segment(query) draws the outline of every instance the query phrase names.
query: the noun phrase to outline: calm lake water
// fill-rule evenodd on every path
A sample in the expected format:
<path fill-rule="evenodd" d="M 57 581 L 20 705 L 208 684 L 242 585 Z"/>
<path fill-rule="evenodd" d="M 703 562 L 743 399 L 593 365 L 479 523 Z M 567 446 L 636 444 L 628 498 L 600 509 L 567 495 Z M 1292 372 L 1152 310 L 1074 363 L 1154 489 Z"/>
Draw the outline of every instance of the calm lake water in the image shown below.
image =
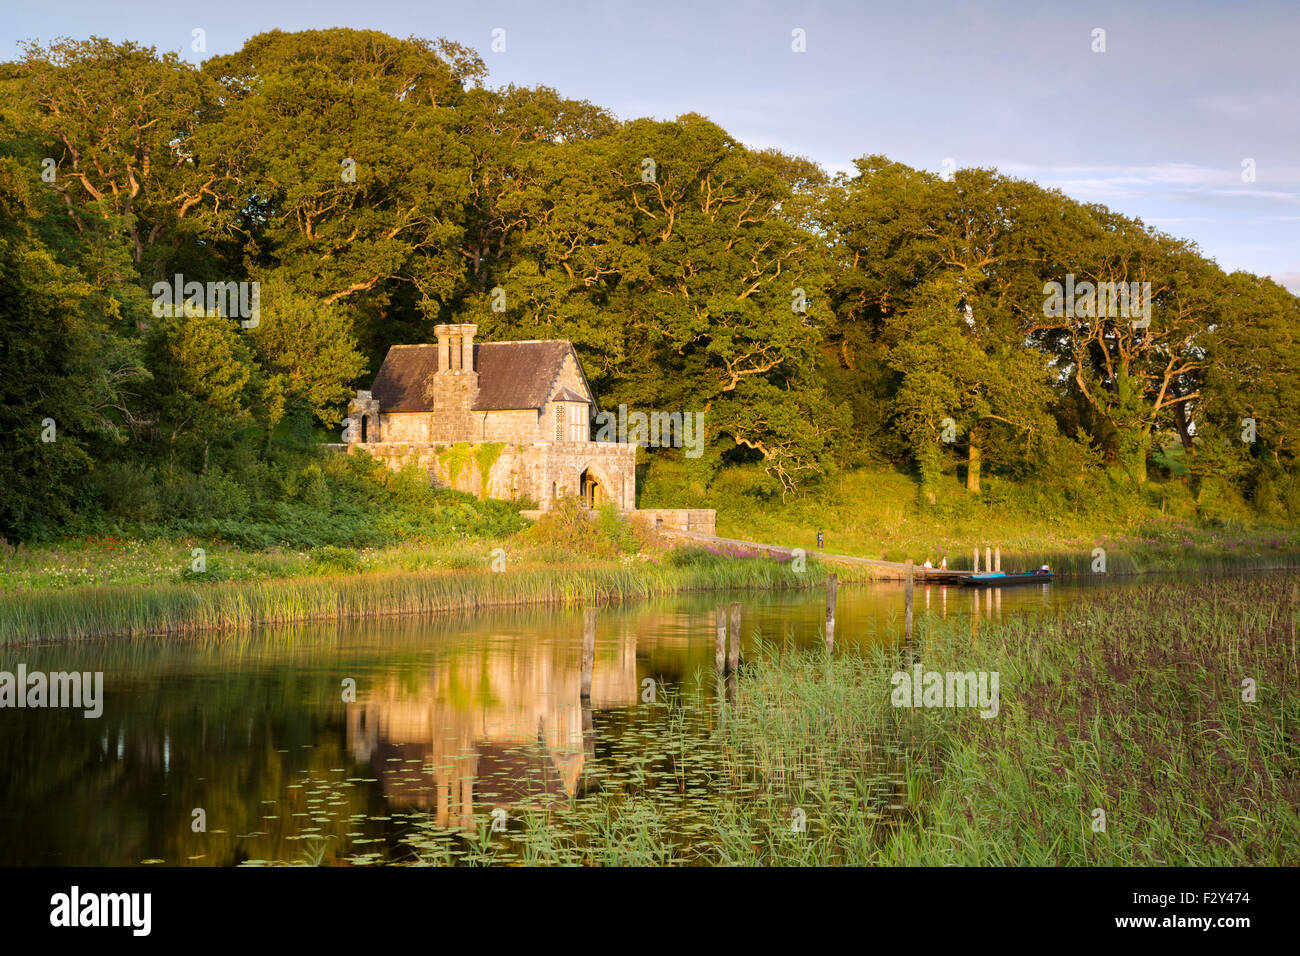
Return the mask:
<path fill-rule="evenodd" d="M 247 635 L 178 640 L 140 639 L 0 649 L 0 671 L 103 671 L 104 713 L 96 720 L 71 710 L 0 709 L 0 865 L 234 865 L 270 861 L 357 864 L 462 858 L 474 840 L 459 837 L 491 826 L 495 813 L 510 834 L 526 809 L 571 802 L 602 790 L 632 787 L 671 806 L 674 825 L 689 833 L 702 804 L 728 784 L 712 776 L 707 745 L 713 697 L 714 609 L 719 602 L 741 601 L 746 650 L 757 628 L 765 641 L 812 647 L 820 642 L 825 593 L 710 593 L 600 609 L 590 708 L 580 702 L 582 609 L 532 609 L 283 628 Z M 1051 613 L 1097 585 L 1060 583 L 993 592 L 917 587 L 917 614 L 963 618 Z M 903 613 L 902 585 L 840 587 L 836 651 L 852 654 L 867 643 L 898 641 Z M 701 746 L 690 753 L 659 753 L 666 720 L 691 720 Z M 344 703 L 344 680 L 355 681 L 356 703 Z M 206 832 L 195 832 L 200 809 Z"/>

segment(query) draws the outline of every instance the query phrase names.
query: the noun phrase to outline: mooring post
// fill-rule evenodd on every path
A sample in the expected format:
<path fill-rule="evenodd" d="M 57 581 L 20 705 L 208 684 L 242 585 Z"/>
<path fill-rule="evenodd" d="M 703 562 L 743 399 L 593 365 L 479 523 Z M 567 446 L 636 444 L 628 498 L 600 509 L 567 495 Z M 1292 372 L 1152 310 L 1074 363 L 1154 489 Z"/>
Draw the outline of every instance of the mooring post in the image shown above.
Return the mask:
<path fill-rule="evenodd" d="M 833 649 L 837 598 L 838 579 L 834 572 L 827 575 L 827 584 L 825 618 L 825 640 L 828 650 Z"/>
<path fill-rule="evenodd" d="M 738 667 L 740 648 L 741 620 L 741 604 L 737 602 L 730 605 L 730 637 L 728 671 L 734 673 Z"/>
<path fill-rule="evenodd" d="M 596 620 L 597 610 L 593 607 L 585 609 L 584 626 L 582 658 L 581 691 L 581 699 L 585 701 L 590 699 L 594 663 Z"/>
<path fill-rule="evenodd" d="M 914 568 L 912 558 L 905 561 L 905 635 L 907 642 L 911 643 L 913 628 Z"/>
<path fill-rule="evenodd" d="M 995 548 L 994 555 L 994 569 L 995 573 L 1001 573 L 1000 546 Z"/>
<path fill-rule="evenodd" d="M 973 573 L 979 573 L 979 550 L 977 546 L 973 550 Z"/>
<path fill-rule="evenodd" d="M 716 608 L 716 616 L 715 620 L 716 626 L 715 665 L 718 674 L 721 675 L 725 672 L 727 643 L 727 613 L 725 604 L 718 604 Z"/>
<path fill-rule="evenodd" d="M 994 571 L 992 562 L 991 549 L 986 545 L 985 552 L 985 564 L 986 572 L 990 572 Z"/>

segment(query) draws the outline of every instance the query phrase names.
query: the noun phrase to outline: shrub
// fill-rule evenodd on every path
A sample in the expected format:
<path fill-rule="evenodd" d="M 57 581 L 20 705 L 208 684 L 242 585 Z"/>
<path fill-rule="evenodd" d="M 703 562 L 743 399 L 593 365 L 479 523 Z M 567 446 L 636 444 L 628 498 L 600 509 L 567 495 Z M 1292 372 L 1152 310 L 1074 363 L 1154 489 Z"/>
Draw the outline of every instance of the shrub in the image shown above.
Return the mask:
<path fill-rule="evenodd" d="M 604 554 L 611 550 L 609 541 L 600 531 L 592 520 L 592 516 L 581 500 L 575 497 L 560 498 L 554 506 L 537 520 L 530 533 L 537 543 L 543 546 L 560 548 L 565 551 Z"/>
<path fill-rule="evenodd" d="M 617 550 L 627 554 L 636 553 L 640 547 L 640 541 L 629 521 L 624 518 L 617 507 L 610 502 L 600 506 L 596 514 L 595 519 L 598 532 Z"/>
<path fill-rule="evenodd" d="M 163 487 L 162 499 L 165 514 L 181 518 L 241 518 L 248 514 L 251 502 L 248 492 L 239 484 L 224 474 L 220 469 L 215 468 L 206 474 L 175 473 L 168 477 Z"/>
<path fill-rule="evenodd" d="M 98 469 L 96 474 L 102 506 L 108 514 L 129 520 L 146 521 L 156 520 L 162 514 L 162 503 L 155 472 L 150 468 L 127 462 L 107 464 Z"/>
<path fill-rule="evenodd" d="M 205 562 L 205 567 L 203 571 L 195 571 L 191 565 L 187 564 L 181 571 L 179 575 L 180 580 L 191 583 L 213 583 L 230 580 L 230 572 L 223 562 L 218 561 L 209 555 Z"/>
<path fill-rule="evenodd" d="M 667 563 L 674 567 L 695 567 L 711 565 L 717 563 L 719 557 L 700 546 L 690 545 L 672 549 L 667 556 Z"/>
<path fill-rule="evenodd" d="M 312 508 L 322 510 L 330 508 L 332 497 L 324 473 L 318 464 L 314 463 L 303 469 L 301 482 L 298 491 L 298 495 L 302 502 Z"/>
<path fill-rule="evenodd" d="M 644 547 L 657 547 L 658 537 L 652 528 L 648 531 L 632 523 L 611 503 L 603 504 L 594 514 L 578 497 L 561 498 L 552 509 L 541 516 L 531 530 L 531 536 L 539 545 L 581 555 L 608 556 L 620 553 L 629 554 L 636 553 Z"/>
<path fill-rule="evenodd" d="M 361 558 L 352 550 L 331 545 L 326 545 L 313 549 L 310 555 L 307 566 L 308 572 L 315 575 L 328 574 L 346 574 L 355 573 L 362 568 Z"/>

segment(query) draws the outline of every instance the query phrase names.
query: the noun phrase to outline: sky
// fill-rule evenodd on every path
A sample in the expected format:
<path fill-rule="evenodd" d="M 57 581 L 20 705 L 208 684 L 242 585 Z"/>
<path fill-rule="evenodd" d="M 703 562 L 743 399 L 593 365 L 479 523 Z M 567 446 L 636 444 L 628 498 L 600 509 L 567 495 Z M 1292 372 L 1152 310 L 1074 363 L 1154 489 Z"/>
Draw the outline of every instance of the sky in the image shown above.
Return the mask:
<path fill-rule="evenodd" d="M 234 51 L 258 32 L 342 26 L 381 30 L 396 36 L 446 37 L 477 49 L 489 69 L 488 84 L 548 85 L 569 97 L 591 100 L 623 119 L 703 113 L 747 145 L 807 156 L 831 172 L 851 170 L 853 158 L 877 153 L 921 169 L 990 167 L 1110 208 L 1195 243 L 1222 267 L 1268 275 L 1300 294 L 1300 2 L 978 2 L 793 2 L 789 0 L 552 0 L 444 2 L 440 0 L 232 0 L 200 4 L 90 0 L 19 4 L 12 0 L 0 26 L 0 59 L 17 58 L 19 41 L 98 35 L 176 51 L 192 62 Z M 203 30 L 204 52 L 194 50 L 194 30 Z"/>

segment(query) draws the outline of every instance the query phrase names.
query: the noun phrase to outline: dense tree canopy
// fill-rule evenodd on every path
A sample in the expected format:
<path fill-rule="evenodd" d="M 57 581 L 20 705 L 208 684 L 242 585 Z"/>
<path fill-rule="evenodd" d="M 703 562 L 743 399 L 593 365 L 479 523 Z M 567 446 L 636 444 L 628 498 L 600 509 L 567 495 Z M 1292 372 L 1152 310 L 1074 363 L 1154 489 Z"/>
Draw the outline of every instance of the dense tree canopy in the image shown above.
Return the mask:
<path fill-rule="evenodd" d="M 366 383 L 391 344 L 429 341 L 437 321 L 478 322 L 482 339 L 571 338 L 603 405 L 706 412 L 708 474 L 745 463 L 767 475 L 765 493 L 789 495 L 837 469 L 875 460 L 914 472 L 924 503 L 946 486 L 979 495 L 991 477 L 1047 481 L 1064 469 L 1113 475 L 1140 486 L 1178 454 L 1189 487 L 1224 483 L 1264 512 L 1300 517 L 1300 489 L 1292 479 L 1300 442 L 1290 424 L 1300 400 L 1300 300 L 1268 279 L 1224 272 L 1192 245 L 1106 209 L 982 168 L 940 177 L 871 154 L 834 180 L 808 160 L 744 146 L 704 116 L 625 120 L 547 88 L 489 87 L 480 57 L 453 42 L 338 29 L 255 35 L 238 52 L 193 66 L 147 47 L 95 38 L 28 45 L 19 61 L 0 65 L 0 305 L 5 423 L 0 530 L 11 537 L 45 533 L 94 501 L 97 469 L 119 462 L 201 474 L 336 427 L 350 391 Z M 260 321 L 242 325 L 229 308 L 157 310 L 153 287 L 178 277 L 201 283 L 259 283 Z M 56 421 L 57 441 L 41 440 L 45 420 Z"/>

